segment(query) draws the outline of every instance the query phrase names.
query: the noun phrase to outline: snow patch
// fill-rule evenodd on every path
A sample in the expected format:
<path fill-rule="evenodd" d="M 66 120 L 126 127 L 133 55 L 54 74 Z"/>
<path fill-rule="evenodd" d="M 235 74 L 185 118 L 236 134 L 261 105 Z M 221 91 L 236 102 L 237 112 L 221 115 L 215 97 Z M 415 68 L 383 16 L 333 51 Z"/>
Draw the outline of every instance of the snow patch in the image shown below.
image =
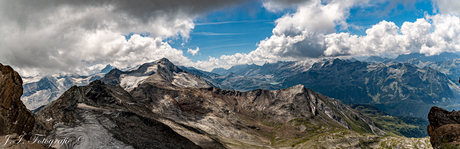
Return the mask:
<path fill-rule="evenodd" d="M 72 78 L 73 82 L 74 82 L 78 84 L 83 84 L 85 81 L 86 85 L 88 81 L 89 83 L 89 79 L 77 78 Z M 89 78 L 91 77 L 86 77 Z"/>
<path fill-rule="evenodd" d="M 41 106 L 48 104 L 50 102 L 55 100 L 57 98 L 54 98 L 50 100 L 52 93 L 50 90 L 40 90 L 29 96 L 23 96 L 21 97 L 21 101 L 23 102 L 27 109 L 33 110 L 40 107 Z"/>
<path fill-rule="evenodd" d="M 21 79 L 23 80 L 23 84 L 32 83 L 40 81 L 43 77 L 26 77 L 28 78 L 24 77 Z"/>
<path fill-rule="evenodd" d="M 148 76 L 133 76 L 121 75 L 120 78 L 121 78 L 120 85 L 122 87 L 126 90 L 129 90 L 134 88 L 138 86 L 138 84 L 142 83 L 144 80 L 148 78 Z"/>
<path fill-rule="evenodd" d="M 146 72 L 144 72 L 144 74 L 149 75 L 153 73 L 157 72 L 158 68 L 158 65 L 155 65 L 148 67 Z"/>
<path fill-rule="evenodd" d="M 173 77 L 174 79 L 172 83 L 173 85 L 181 87 L 196 87 L 198 86 L 198 82 L 193 79 L 189 74 L 181 72 L 182 73 L 174 73 L 174 77 Z"/>

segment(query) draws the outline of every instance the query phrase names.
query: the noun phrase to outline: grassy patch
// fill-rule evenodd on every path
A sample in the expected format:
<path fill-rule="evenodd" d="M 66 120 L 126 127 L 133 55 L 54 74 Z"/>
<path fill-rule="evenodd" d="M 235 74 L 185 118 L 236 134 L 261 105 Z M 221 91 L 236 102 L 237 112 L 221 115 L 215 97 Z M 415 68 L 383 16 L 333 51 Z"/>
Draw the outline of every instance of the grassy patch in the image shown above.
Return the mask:
<path fill-rule="evenodd" d="M 361 105 L 357 104 L 355 105 L 351 105 L 351 107 L 357 110 L 373 120 L 377 125 L 387 131 L 390 135 L 394 134 L 399 136 L 419 138 L 428 136 L 426 129 L 429 123 L 428 121 L 422 118 L 413 117 L 399 116 L 390 116 L 379 109 L 375 106 L 371 105 Z"/>

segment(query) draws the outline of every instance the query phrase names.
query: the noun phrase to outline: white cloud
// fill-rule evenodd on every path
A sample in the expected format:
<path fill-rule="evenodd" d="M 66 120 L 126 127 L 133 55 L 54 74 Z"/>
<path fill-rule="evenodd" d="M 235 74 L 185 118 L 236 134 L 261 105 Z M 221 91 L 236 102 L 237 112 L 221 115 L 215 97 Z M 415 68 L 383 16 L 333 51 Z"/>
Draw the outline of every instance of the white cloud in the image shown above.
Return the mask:
<path fill-rule="evenodd" d="M 189 53 L 193 55 L 194 57 L 196 54 L 200 54 L 197 52 L 199 52 L 199 48 L 198 46 L 195 50 L 188 48 L 187 53 Z"/>
<path fill-rule="evenodd" d="M 432 55 L 447 51 L 450 52 L 456 52 L 460 51 L 460 17 L 448 14 L 439 14 L 434 16 L 428 16 L 427 19 L 429 19 L 434 27 L 433 30 L 434 30 L 428 37 L 426 44 L 422 46 L 421 53 L 424 53 Z"/>
<path fill-rule="evenodd" d="M 194 26 L 193 20 L 197 17 L 208 12 L 236 5 L 246 0 L 224 0 L 220 1 L 210 0 L 199 0 L 195 1 L 183 0 L 168 1 L 158 0 L 114 1 L 109 0 L 97 1 L 51 0 L 45 2 L 41 1 L 20 1 L 0 0 L 0 37 L 0 63 L 11 65 L 24 76 L 39 74 L 68 73 L 77 72 L 83 74 L 93 72 L 97 65 L 110 63 L 120 68 L 124 66 L 136 64 L 143 62 L 156 60 L 162 57 L 167 57 L 179 64 L 191 63 L 189 59 L 183 56 L 182 51 L 170 47 L 168 43 L 162 42 L 171 38 L 183 38 L 186 42 Z M 148 33 L 151 37 L 141 37 L 135 34 L 127 42 L 124 36 L 132 33 Z"/>
<path fill-rule="evenodd" d="M 41 73 L 78 72 L 82 74 L 94 72 L 108 63 L 121 68 L 159 59 L 165 56 L 178 65 L 191 66 L 207 70 L 217 67 L 229 67 L 233 65 L 253 63 L 260 64 L 282 60 L 300 60 L 310 58 L 345 56 L 360 56 L 379 55 L 383 53 L 398 54 L 416 52 L 428 54 L 436 54 L 446 51 L 460 51 L 460 21 L 458 8 L 459 2 L 455 0 L 437 1 L 439 9 L 442 14 L 427 16 L 414 22 L 406 22 L 400 27 L 389 21 L 382 21 L 368 29 L 365 36 L 352 35 L 348 33 L 337 33 L 336 28 L 346 29 L 354 26 L 347 23 L 350 9 L 354 7 L 366 7 L 378 4 L 382 1 L 354 0 L 329 0 L 325 1 L 317 0 L 263 0 L 265 9 L 276 12 L 288 8 L 296 9 L 293 13 L 287 14 L 275 21 L 276 26 L 273 30 L 273 35 L 259 42 L 257 49 L 248 53 L 239 53 L 232 55 L 223 55 L 217 58 L 209 57 L 209 61 L 199 61 L 194 63 L 184 56 L 182 50 L 174 49 L 165 41 L 174 38 L 183 38 L 185 43 L 195 25 L 193 21 L 197 16 L 210 11 L 237 4 L 245 0 L 234 1 L 230 0 L 221 1 L 209 0 L 190 1 L 186 0 L 172 1 L 99 1 L 84 2 L 67 0 L 52 0 L 47 3 L 36 1 L 14 1 L 0 0 L 0 46 L 0 62 L 6 64 L 13 65 L 21 74 L 26 76 Z M 130 33 L 149 33 L 151 37 L 142 37 L 136 34 L 127 41 L 124 36 Z M 199 54 L 199 48 L 186 50 L 193 55 Z M 413 1 L 406 5 L 412 5 Z"/>
<path fill-rule="evenodd" d="M 438 54 L 442 52 L 460 52 L 460 20 L 458 16 L 449 14 L 439 14 L 418 19 L 414 22 L 405 22 L 400 28 L 393 22 L 383 20 L 366 30 L 366 36 L 351 35 L 350 33 L 336 33 L 335 28 L 338 26 L 345 28 L 349 27 L 346 21 L 348 17 L 349 9 L 356 6 L 365 7 L 369 6 L 367 1 L 337 1 L 333 0 L 324 5 L 320 0 L 305 1 L 302 6 L 297 6 L 296 12 L 292 14 L 287 14 L 276 20 L 276 26 L 273 30 L 273 35 L 260 42 L 257 49 L 249 53 L 239 53 L 232 55 L 224 55 L 220 57 L 221 64 L 232 65 L 255 63 L 273 62 L 287 60 L 301 60 L 311 58 L 346 56 L 393 55 L 406 54 L 415 52 L 430 55 Z M 264 7 L 275 6 L 269 3 L 279 3 L 279 1 L 267 1 Z M 282 9 L 286 7 L 282 4 L 281 7 L 273 8 L 273 10 Z M 412 2 L 403 5 L 410 5 L 415 2 Z M 455 13 L 455 11 L 451 11 L 448 13 Z"/>
<path fill-rule="evenodd" d="M 349 14 L 348 10 L 355 5 L 359 5 L 368 1 L 362 0 L 350 0 L 344 1 L 334 0 L 324 5 L 321 0 L 312 0 L 310 1 L 292 1 L 285 3 L 286 5 L 297 4 L 302 4 L 297 6 L 296 12 L 291 14 L 287 14 L 276 20 L 276 26 L 273 30 L 273 35 L 260 42 L 257 49 L 247 54 L 243 53 L 238 53 L 234 55 L 224 55 L 220 57 L 222 63 L 232 65 L 252 63 L 256 63 L 275 62 L 281 60 L 288 60 L 310 58 L 315 58 L 323 56 L 326 49 L 326 34 L 336 32 L 335 27 L 339 25 L 344 28 L 349 28 L 346 19 Z M 280 1 L 272 0 L 273 1 L 268 1 L 263 5 L 269 9 L 283 9 L 285 5 L 279 5 L 275 8 L 275 4 L 284 3 Z M 337 54 L 331 51 L 331 54 Z"/>
<path fill-rule="evenodd" d="M 209 60 L 207 61 L 198 61 L 192 65 L 193 67 L 201 69 L 206 71 L 210 71 L 214 68 L 219 67 L 223 67 L 228 68 L 232 66 L 227 65 L 223 65 L 219 59 L 209 56 Z"/>

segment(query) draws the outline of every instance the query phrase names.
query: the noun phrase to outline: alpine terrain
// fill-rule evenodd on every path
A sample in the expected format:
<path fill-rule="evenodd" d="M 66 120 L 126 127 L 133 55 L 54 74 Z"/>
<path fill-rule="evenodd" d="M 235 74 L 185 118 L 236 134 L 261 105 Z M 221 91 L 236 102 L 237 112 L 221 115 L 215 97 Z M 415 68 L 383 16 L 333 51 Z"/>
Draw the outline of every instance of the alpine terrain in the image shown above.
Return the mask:
<path fill-rule="evenodd" d="M 68 89 L 73 86 L 77 85 L 78 86 L 82 86 L 86 85 L 95 80 L 100 79 L 107 73 L 111 70 L 115 68 L 110 65 L 108 65 L 98 73 L 88 76 L 81 76 L 76 74 L 62 75 L 55 74 L 55 75 L 40 76 L 23 78 L 24 84 L 23 83 L 24 93 L 21 98 L 22 101 L 29 110 L 36 111 L 47 104 L 55 100 L 60 96 Z"/>

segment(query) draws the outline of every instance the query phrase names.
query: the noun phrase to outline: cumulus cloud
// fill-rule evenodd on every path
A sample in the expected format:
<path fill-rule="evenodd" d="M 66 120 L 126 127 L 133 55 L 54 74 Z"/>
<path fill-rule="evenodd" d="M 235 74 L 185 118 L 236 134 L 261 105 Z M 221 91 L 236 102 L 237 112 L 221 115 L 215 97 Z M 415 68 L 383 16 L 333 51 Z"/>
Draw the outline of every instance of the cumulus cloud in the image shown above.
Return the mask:
<path fill-rule="evenodd" d="M 439 15 L 429 16 L 425 18 L 418 19 L 414 22 L 405 22 L 400 28 L 392 22 L 382 21 L 368 29 L 365 36 L 350 35 L 349 33 L 336 34 L 336 33 L 326 35 L 326 39 L 327 43 L 325 49 L 324 56 L 333 56 L 339 53 L 352 56 L 360 56 L 381 55 L 382 53 L 391 54 L 395 56 L 400 54 L 419 53 L 430 55 L 435 55 L 444 52 L 455 52 L 460 51 L 460 40 L 459 36 L 460 30 L 460 21 L 457 16 L 449 15 Z"/>
<path fill-rule="evenodd" d="M 252 63 L 274 62 L 285 60 L 302 60 L 312 58 L 347 56 L 398 55 L 400 54 L 419 53 L 433 55 L 445 52 L 456 52 L 460 51 L 460 20 L 453 10 L 447 13 L 448 9 L 439 6 L 441 10 L 446 12 L 445 14 L 427 15 L 423 18 L 418 19 L 414 22 L 406 22 L 400 27 L 393 22 L 383 20 L 366 30 L 366 35 L 360 36 L 351 34 L 347 32 L 337 33 L 336 27 L 348 28 L 349 26 L 346 21 L 348 17 L 349 9 L 356 6 L 363 7 L 370 6 L 369 1 L 358 0 L 340 1 L 332 0 L 325 4 L 318 0 L 313 0 L 309 1 L 303 1 L 303 5 L 297 7 L 296 11 L 291 14 L 287 14 L 277 20 L 272 36 L 259 42 L 257 49 L 249 53 L 239 53 L 232 55 L 224 55 L 220 57 L 221 64 L 234 65 Z M 267 1 L 267 3 L 276 3 L 280 1 Z M 403 4 L 408 5 L 413 4 L 413 2 Z M 265 8 L 272 4 L 266 4 Z"/>
<path fill-rule="evenodd" d="M 182 55 L 182 51 L 172 48 L 163 41 L 169 38 L 182 38 L 186 41 L 195 25 L 193 21 L 196 17 L 215 10 L 239 4 L 246 0 L 225 0 L 221 1 L 209 0 L 199 0 L 195 1 L 183 0 L 168 1 L 158 0 L 152 0 L 114 1 L 110 0 L 96 1 L 55 0 L 37 1 L 19 1 L 0 0 L 0 37 L 0 54 L 0 63 L 12 65 L 24 75 L 32 75 L 39 72 L 43 74 L 63 72 L 90 72 L 89 68 L 98 68 L 94 66 L 104 63 L 109 63 L 121 66 L 133 64 L 148 60 L 154 60 L 163 56 L 167 57 L 182 63 L 190 60 Z M 133 33 L 148 33 L 150 37 L 133 36 L 127 41 L 124 36 Z"/>
<path fill-rule="evenodd" d="M 199 48 L 198 46 L 195 50 L 188 48 L 187 53 L 189 53 L 193 55 L 194 57 L 196 54 L 200 54 L 197 52 L 199 52 Z"/>
<path fill-rule="evenodd" d="M 262 63 L 267 62 L 275 62 L 279 60 L 288 60 L 310 58 L 315 58 L 323 56 L 326 49 L 326 34 L 334 33 L 336 32 L 335 28 L 338 25 L 344 28 L 348 28 L 347 20 L 349 13 L 349 9 L 353 6 L 368 2 L 365 0 L 344 0 L 346 1 L 335 0 L 329 1 L 326 5 L 320 0 L 298 1 L 285 1 L 267 0 L 263 6 L 270 10 L 283 9 L 285 6 L 293 4 L 298 4 L 295 12 L 291 14 L 287 14 L 275 21 L 276 26 L 273 30 L 273 35 L 260 42 L 257 49 L 247 54 L 243 53 L 238 53 L 234 55 L 224 55 L 220 57 L 222 63 L 229 64 Z M 275 8 L 271 6 L 281 6 Z M 284 3 L 281 5 L 276 5 L 280 3 Z"/>
<path fill-rule="evenodd" d="M 214 68 L 219 67 L 223 67 L 228 68 L 232 66 L 228 65 L 224 65 L 226 66 L 222 65 L 221 59 L 220 61 L 218 58 L 216 58 L 209 56 L 209 57 L 208 61 L 197 61 L 197 62 L 192 64 L 191 66 L 207 71 L 211 71 Z"/>

